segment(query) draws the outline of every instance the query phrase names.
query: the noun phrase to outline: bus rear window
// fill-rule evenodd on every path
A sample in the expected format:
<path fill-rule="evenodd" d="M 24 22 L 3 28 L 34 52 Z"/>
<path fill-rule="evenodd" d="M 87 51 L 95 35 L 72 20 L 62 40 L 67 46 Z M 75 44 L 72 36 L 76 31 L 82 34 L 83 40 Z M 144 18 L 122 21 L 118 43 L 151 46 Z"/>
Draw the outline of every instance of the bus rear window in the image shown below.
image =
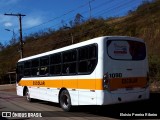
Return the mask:
<path fill-rule="evenodd" d="M 144 60 L 146 56 L 146 51 L 145 44 L 141 42 L 136 41 L 124 40 L 108 40 L 107 43 L 107 52 L 109 57 L 116 60 Z"/>

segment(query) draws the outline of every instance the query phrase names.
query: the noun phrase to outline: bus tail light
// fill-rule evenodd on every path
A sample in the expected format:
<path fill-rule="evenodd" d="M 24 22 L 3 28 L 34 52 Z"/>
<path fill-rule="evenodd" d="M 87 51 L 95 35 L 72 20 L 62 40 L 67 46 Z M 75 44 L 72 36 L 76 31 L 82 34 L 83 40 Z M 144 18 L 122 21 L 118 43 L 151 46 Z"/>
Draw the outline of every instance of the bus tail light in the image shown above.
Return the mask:
<path fill-rule="evenodd" d="M 103 80 L 103 85 L 104 89 L 107 89 L 108 91 L 109 87 L 109 77 L 107 72 L 105 75 L 104 73 Z"/>

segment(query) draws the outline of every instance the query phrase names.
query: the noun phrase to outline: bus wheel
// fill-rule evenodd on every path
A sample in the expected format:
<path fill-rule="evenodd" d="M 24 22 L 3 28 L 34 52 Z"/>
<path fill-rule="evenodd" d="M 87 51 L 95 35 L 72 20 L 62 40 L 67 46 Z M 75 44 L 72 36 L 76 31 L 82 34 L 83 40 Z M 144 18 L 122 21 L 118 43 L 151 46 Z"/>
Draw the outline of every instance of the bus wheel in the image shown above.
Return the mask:
<path fill-rule="evenodd" d="M 30 98 L 30 94 L 28 88 L 27 88 L 25 93 L 26 99 L 29 103 L 30 102 L 32 101 L 32 98 Z"/>
<path fill-rule="evenodd" d="M 67 90 L 63 90 L 60 94 L 60 100 L 59 100 L 61 108 L 65 111 L 67 111 L 65 112 L 71 111 L 71 99 L 68 91 Z"/>

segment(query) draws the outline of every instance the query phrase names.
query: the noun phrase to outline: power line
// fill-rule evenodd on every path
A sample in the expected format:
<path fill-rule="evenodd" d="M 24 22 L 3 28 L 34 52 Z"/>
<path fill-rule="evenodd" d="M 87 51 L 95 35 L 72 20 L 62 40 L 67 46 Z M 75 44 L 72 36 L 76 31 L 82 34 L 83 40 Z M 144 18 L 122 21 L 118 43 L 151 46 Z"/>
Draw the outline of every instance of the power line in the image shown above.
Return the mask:
<path fill-rule="evenodd" d="M 75 37 L 81 36 L 87 33 L 92 33 L 90 32 L 98 31 L 96 30 L 104 27 L 105 27 L 107 26 L 103 26 L 99 25 L 99 26 L 94 27 L 96 28 L 92 27 L 89 29 L 88 29 L 82 33 L 74 34 L 74 38 Z M 45 46 L 48 46 L 52 44 L 57 44 L 58 43 L 59 44 L 67 41 L 70 40 L 70 37 L 66 37 L 64 40 L 60 41 L 54 41 L 53 43 L 53 41 L 50 43 L 45 44 Z M 131 19 L 126 20 L 128 19 L 124 19 L 123 21 L 113 23 L 110 25 L 108 26 L 111 27 L 112 27 L 116 25 L 121 24 L 124 22 L 124 23 L 128 21 L 130 21 L 130 24 L 136 22 L 131 20 Z M 142 18 L 144 16 L 140 15 L 134 14 L 136 15 L 132 15 L 131 17 L 136 18 L 138 15 L 138 18 Z M 43 45 L 37 45 L 39 46 L 35 45 L 34 46 L 30 46 L 30 48 L 34 47 L 32 48 L 36 47 L 40 47 Z"/>
<path fill-rule="evenodd" d="M 75 9 L 69 11 L 59 16 L 49 20 L 38 25 L 31 27 L 27 29 L 25 29 L 25 31 L 28 30 L 35 28 L 48 23 L 60 18 L 66 16 L 66 15 L 71 13 L 77 10 L 78 9 L 79 9 L 89 4 L 88 3 L 88 2 L 84 4 Z M 95 1 L 93 0 L 89 1 L 91 2 Z"/>
<path fill-rule="evenodd" d="M 108 3 L 108 5 L 114 1 L 115 0 L 113 0 L 109 2 L 107 1 L 108 2 L 104 2 L 101 4 L 97 6 L 96 7 L 96 8 L 95 7 L 91 10 L 93 11 L 95 11 L 93 10 L 97 8 L 99 7 L 100 9 L 102 4 L 105 5 L 107 3 Z M 47 28 L 52 28 L 52 27 L 56 28 L 60 25 L 62 24 L 60 23 L 58 23 L 54 25 Z M 75 17 L 71 17 L 65 20 L 68 20 L 66 22 L 72 21 L 74 18 Z M 88 14 L 88 13 L 87 9 L 86 11 L 81 12 L 81 14 Z M 93 1 L 95 0 L 92 0 L 90 3 Z M 30 29 L 29 27 L 27 30 Z M 88 5 L 88 3 L 85 4 Z M 121 3 L 120 1 L 119 3 Z M 42 25 L 43 25 L 43 24 L 42 23 Z M 41 25 L 40 24 L 40 26 L 41 26 Z M 35 27 L 36 27 L 36 26 L 35 25 Z M 38 27 L 38 26 L 37 25 L 37 27 Z M 31 29 L 32 29 L 32 28 L 31 27 Z"/>
<path fill-rule="evenodd" d="M 98 5 L 91 10 L 93 11 L 98 8 L 101 8 L 101 5 L 105 5 L 107 2 L 107 5 L 111 4 L 114 0 L 110 1 L 104 2 L 103 3 Z M 56 28 L 62 23 L 58 23 L 54 25 L 47 28 L 52 28 L 52 27 Z M 117 5 L 119 5 L 119 6 L 124 4 L 125 6 L 126 3 L 118 2 Z M 71 18 L 65 20 L 68 20 L 66 22 L 72 21 L 74 17 L 69 17 Z M 88 11 L 84 11 L 82 12 L 80 13 L 82 14 L 88 14 Z M 130 3 L 135 2 L 131 0 L 128 2 L 127 3 Z M 103 13 L 105 9 L 106 11 L 108 8 L 106 9 L 106 8 L 100 11 L 101 12 L 102 11 Z M 111 9 L 116 8 L 114 9 L 118 9 L 115 7 L 111 7 L 113 8 L 109 8 Z M 29 27 L 28 29 L 30 29 Z M 87 2 L 87 4 L 88 4 L 88 3 Z M 94 14 L 93 15 L 94 17 Z M 41 26 L 41 25 L 40 24 L 40 26 Z M 31 29 L 32 29 L 32 28 L 31 27 Z"/>
<path fill-rule="evenodd" d="M 43 23 L 36 26 L 30 27 L 32 28 L 24 29 L 24 31 L 28 30 L 41 26 L 50 22 L 53 22 L 51 21 L 62 17 L 63 17 L 63 15 L 67 15 L 67 13 L 63 14 L 62 16 L 57 17 L 54 19 L 52 19 Z M 98 8 L 101 8 L 103 4 L 104 6 L 107 2 L 107 6 L 108 5 L 114 1 L 114 0 L 111 1 L 107 1 L 100 4 L 95 7 L 93 7 L 92 11 L 93 11 Z M 87 5 L 88 7 L 88 2 L 84 4 L 73 10 L 70 10 L 70 12 L 76 11 L 76 10 L 86 6 Z M 61 24 L 59 23 L 58 23 L 54 25 L 47 28 L 55 27 Z M 69 20 L 73 20 L 73 17 L 72 17 L 68 19 L 67 18 L 67 22 L 69 22 Z M 85 11 L 82 13 L 85 14 L 89 12 Z M 91 2 L 90 0 L 90 3 L 94 1 L 96 0 L 92 0 Z M 120 3 L 121 3 L 121 2 L 120 1 Z M 119 3 L 118 2 L 118 4 L 119 4 Z M 69 15 L 69 12 L 68 13 Z"/>
<path fill-rule="evenodd" d="M 134 3 L 135 1 L 136 0 L 132 1 L 134 0 L 131 0 L 127 1 L 123 3 L 121 2 L 117 4 L 119 6 L 114 6 L 108 9 L 109 8 L 102 9 L 104 10 L 99 11 L 94 14 L 95 15 L 97 16 L 105 14 L 111 12 L 109 11 L 113 12 L 115 10 L 119 9 L 123 7 L 123 10 L 127 8 L 129 5 Z M 124 8 L 124 6 L 125 6 L 125 7 Z M 120 11 L 119 10 L 119 12 L 120 12 Z M 102 13 L 101 14 L 101 12 L 102 12 Z M 96 15 L 96 14 L 97 14 L 98 15 Z"/>
<path fill-rule="evenodd" d="M 66 15 L 79 9 L 83 7 L 88 6 L 88 2 L 84 4 L 75 9 L 69 11 L 64 14 L 62 14 L 62 15 L 49 20 L 40 24 L 36 26 L 34 26 L 23 30 L 25 31 L 35 28 L 36 28 L 43 25 L 53 21 L 60 18 L 65 16 Z M 107 2 L 107 6 L 108 5 L 114 1 L 114 0 L 110 1 L 107 1 L 97 5 L 96 7 L 93 7 L 92 11 L 93 11 L 98 8 L 101 8 L 101 6 L 106 4 Z M 57 27 L 62 23 L 58 23 L 54 25 L 47 28 L 49 28 L 56 27 L 57 25 Z M 73 17 L 72 17 L 68 19 L 67 18 L 67 22 L 71 21 L 72 19 L 73 21 Z M 86 11 L 82 12 L 82 14 L 87 14 L 88 12 L 89 11 Z M 96 0 L 91 0 L 89 1 L 90 3 L 94 1 Z M 121 3 L 120 1 L 118 4 Z"/>
<path fill-rule="evenodd" d="M 118 5 L 118 7 L 112 7 L 111 9 L 107 9 L 109 10 L 105 12 L 106 13 L 110 12 L 111 10 L 121 8 L 119 7 L 127 6 L 128 3 L 130 4 L 134 1 L 130 0 L 129 2 L 124 3 Z M 74 36 L 76 36 L 75 33 Z M 104 11 L 103 9 L 102 11 Z M 83 34 L 83 33 L 82 32 L 82 34 Z M 104 14 L 104 13 L 103 13 L 103 14 Z"/>

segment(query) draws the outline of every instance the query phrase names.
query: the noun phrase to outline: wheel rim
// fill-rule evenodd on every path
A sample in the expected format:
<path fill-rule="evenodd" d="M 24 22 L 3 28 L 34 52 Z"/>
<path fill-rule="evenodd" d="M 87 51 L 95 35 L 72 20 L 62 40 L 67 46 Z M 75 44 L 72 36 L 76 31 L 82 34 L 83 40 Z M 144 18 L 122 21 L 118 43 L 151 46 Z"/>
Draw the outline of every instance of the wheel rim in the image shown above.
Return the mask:
<path fill-rule="evenodd" d="M 29 102 L 30 99 L 30 95 L 28 90 L 26 93 L 26 97 Z"/>
<path fill-rule="evenodd" d="M 69 99 L 68 94 L 67 96 L 66 94 L 62 96 L 62 103 L 63 107 L 67 108 L 69 104 Z"/>

